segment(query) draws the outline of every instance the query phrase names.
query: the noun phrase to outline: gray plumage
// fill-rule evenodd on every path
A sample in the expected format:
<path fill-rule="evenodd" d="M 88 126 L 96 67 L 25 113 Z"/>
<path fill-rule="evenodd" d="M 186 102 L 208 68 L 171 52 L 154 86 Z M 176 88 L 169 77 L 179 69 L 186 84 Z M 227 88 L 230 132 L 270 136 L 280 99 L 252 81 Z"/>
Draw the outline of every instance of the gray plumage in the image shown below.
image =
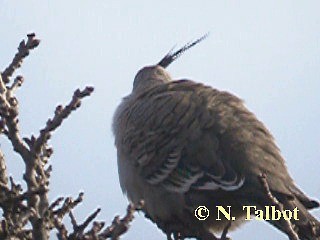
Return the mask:
<path fill-rule="evenodd" d="M 319 222 L 308 213 L 307 209 L 318 207 L 318 202 L 311 200 L 296 187 L 286 168 L 284 160 L 269 131 L 244 105 L 239 98 L 229 93 L 189 80 L 173 80 L 165 69 L 172 62 L 186 50 L 205 38 L 205 36 L 173 53 L 169 52 L 157 65 L 142 68 L 135 76 L 132 93 L 123 99 L 114 116 L 113 127 L 117 152 L 119 177 L 121 187 L 131 201 L 136 203 L 143 199 L 145 203 L 144 209 L 146 216 L 158 225 L 168 236 L 172 233 L 183 232 L 184 237 L 196 237 L 200 239 L 211 239 L 208 233 L 220 231 L 227 225 L 227 220 L 216 221 L 216 205 L 231 206 L 232 214 L 238 219 L 231 224 L 233 228 L 243 221 L 242 205 L 255 205 L 262 209 L 267 203 L 265 191 L 258 179 L 258 175 L 265 172 L 270 189 L 287 210 L 298 206 L 302 221 L 295 222 L 301 239 L 319 239 Z M 212 214 L 206 221 L 200 221 L 194 218 L 193 210 L 200 205 L 207 206 Z M 310 236 L 310 231 L 305 230 L 311 224 L 316 225 L 316 233 Z M 286 231 L 279 222 L 270 222 L 281 230 Z"/>

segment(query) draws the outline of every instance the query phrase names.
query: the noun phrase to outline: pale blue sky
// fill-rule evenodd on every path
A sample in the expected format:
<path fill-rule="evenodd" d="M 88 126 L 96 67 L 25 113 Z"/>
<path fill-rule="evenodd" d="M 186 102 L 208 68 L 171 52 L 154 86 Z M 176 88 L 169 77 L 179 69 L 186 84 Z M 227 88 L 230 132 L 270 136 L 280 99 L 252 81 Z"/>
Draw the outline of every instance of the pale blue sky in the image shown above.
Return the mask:
<path fill-rule="evenodd" d="M 52 159 L 53 169 L 50 198 L 60 195 L 76 195 L 81 190 L 85 191 L 85 202 L 75 211 L 78 219 L 82 219 L 99 205 L 103 210 L 98 219 L 111 221 L 114 214 L 124 214 L 127 202 L 120 190 L 117 174 L 116 155 L 111 129 L 112 115 L 121 98 L 130 92 L 134 75 L 141 67 L 158 62 L 175 43 L 180 46 L 210 31 L 210 38 L 185 54 L 167 69 L 174 78 L 190 78 L 233 93 L 245 100 L 247 106 L 264 122 L 274 135 L 283 155 L 286 159 L 289 170 L 299 186 L 309 195 L 320 199 L 320 130 L 319 126 L 320 110 L 320 24 L 320 1 L 144 1 L 140 0 L 132 1 L 18 1 L 0 0 L 0 23 L 1 29 L 0 66 L 3 70 L 15 54 L 19 41 L 29 32 L 35 32 L 42 41 L 40 45 L 25 62 L 19 72 L 25 77 L 25 83 L 18 93 L 21 103 L 21 130 L 24 135 L 37 134 L 58 103 L 66 103 L 71 97 L 74 90 L 87 84 L 95 86 L 93 97 L 85 99 L 81 108 L 68 119 L 54 135 L 51 142 L 55 151 Z M 288 239 L 269 225 L 261 222 L 252 222 L 229 234 L 236 240 L 249 239 Z M 123 239 L 166 239 L 152 223 L 137 215 L 132 228 Z M 16 156 L 8 153 L 12 150 L 5 140 L 0 139 L 1 147 L 10 160 L 9 170 L 15 177 L 22 167 L 22 163 Z M 320 211 L 316 209 L 315 214 L 319 217 Z"/>

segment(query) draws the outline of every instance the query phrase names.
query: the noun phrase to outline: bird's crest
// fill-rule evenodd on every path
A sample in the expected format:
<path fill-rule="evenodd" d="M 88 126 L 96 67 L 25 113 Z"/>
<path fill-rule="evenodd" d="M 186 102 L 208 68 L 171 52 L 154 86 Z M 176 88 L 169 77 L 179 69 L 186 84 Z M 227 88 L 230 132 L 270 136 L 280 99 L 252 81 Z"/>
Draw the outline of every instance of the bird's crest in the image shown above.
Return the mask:
<path fill-rule="evenodd" d="M 157 65 L 161 66 L 161 67 L 165 68 L 168 66 L 175 60 L 179 57 L 187 50 L 194 46 L 205 39 L 209 36 L 209 33 L 206 33 L 206 34 L 194 41 L 188 43 L 178 50 L 174 52 L 172 52 L 173 49 L 170 50 L 161 60 Z"/>

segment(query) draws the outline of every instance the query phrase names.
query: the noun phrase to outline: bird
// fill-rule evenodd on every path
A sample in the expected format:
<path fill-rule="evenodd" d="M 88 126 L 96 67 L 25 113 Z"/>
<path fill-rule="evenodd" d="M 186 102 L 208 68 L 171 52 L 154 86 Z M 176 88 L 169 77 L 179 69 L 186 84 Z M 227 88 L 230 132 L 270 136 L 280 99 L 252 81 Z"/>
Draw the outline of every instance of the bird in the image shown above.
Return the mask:
<path fill-rule="evenodd" d="M 226 239 L 226 231 L 235 229 L 247 221 L 244 206 L 254 206 L 262 211 L 267 206 L 274 205 L 283 210 L 298 211 L 298 219 L 277 220 L 273 219 L 267 221 L 292 239 L 314 240 L 320 238 L 320 222 L 308 212 L 311 209 L 319 207 L 319 202 L 311 199 L 297 186 L 289 173 L 284 159 L 271 133 L 261 121 L 247 108 L 242 100 L 231 93 L 188 79 L 173 80 L 166 68 L 190 48 L 207 38 L 208 34 L 188 43 L 176 51 L 171 50 L 156 64 L 141 68 L 134 78 L 132 92 L 124 97 L 114 113 L 112 126 L 117 152 L 117 161 L 120 187 L 134 205 L 144 200 L 143 210 L 145 216 L 157 225 L 169 239 L 178 239 L 193 238 L 205 240 L 219 239 L 216 234 L 223 233 L 220 239 Z M 194 214 L 198 206 L 205 206 L 210 214 L 207 219 L 200 221 Z M 217 205 L 226 209 L 231 208 L 232 220 L 218 216 Z"/>

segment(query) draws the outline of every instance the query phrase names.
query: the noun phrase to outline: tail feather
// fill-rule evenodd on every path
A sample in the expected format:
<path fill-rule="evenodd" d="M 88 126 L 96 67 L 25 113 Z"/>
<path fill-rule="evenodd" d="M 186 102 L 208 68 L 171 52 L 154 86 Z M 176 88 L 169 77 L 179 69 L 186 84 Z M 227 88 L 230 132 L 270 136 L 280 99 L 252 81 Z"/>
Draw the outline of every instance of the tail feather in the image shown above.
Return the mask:
<path fill-rule="evenodd" d="M 305 207 L 308 209 L 311 209 L 316 208 L 320 206 L 319 202 L 311 199 L 307 197 L 305 193 L 300 190 L 297 186 L 293 185 L 294 186 L 289 186 L 289 190 L 303 205 Z"/>
<path fill-rule="evenodd" d="M 315 206 L 317 202 L 315 201 L 310 200 L 311 202 L 305 206 L 299 200 L 295 198 L 294 200 L 288 199 L 280 202 L 283 204 L 283 209 L 285 210 L 289 210 L 293 211 L 296 207 L 298 210 L 298 220 L 291 219 L 291 225 L 293 226 L 293 230 L 298 234 L 299 239 L 304 240 L 320 240 L 320 222 L 316 219 L 308 212 L 307 207 L 308 209 L 311 205 Z M 270 221 L 270 223 L 288 235 L 288 230 L 285 224 L 284 225 L 284 220 L 280 221 Z"/>

